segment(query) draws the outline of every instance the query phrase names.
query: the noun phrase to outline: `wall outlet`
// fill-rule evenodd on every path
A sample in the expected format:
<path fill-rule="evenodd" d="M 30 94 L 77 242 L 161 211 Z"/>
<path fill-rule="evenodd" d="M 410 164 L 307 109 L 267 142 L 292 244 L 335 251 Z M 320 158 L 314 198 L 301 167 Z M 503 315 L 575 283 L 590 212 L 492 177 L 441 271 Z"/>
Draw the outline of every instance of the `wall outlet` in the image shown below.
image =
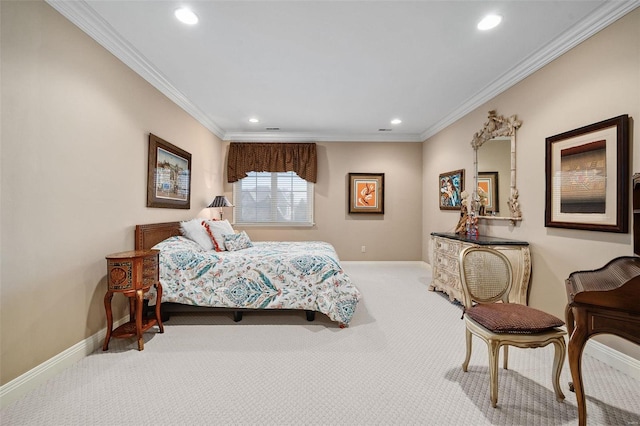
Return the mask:
<path fill-rule="evenodd" d="M 361 246 L 361 252 L 364 253 L 366 252 L 366 246 L 362 245 L 364 246 Z"/>

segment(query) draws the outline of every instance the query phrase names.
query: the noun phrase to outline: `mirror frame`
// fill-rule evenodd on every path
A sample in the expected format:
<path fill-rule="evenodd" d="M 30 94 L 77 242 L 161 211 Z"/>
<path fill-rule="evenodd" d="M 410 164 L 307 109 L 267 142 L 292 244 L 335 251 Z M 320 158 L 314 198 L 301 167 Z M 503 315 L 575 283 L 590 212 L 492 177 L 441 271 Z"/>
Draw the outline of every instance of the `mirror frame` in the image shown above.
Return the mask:
<path fill-rule="evenodd" d="M 472 196 L 474 201 L 479 201 L 477 193 L 478 183 L 478 150 L 483 144 L 492 139 L 510 137 L 511 141 L 510 163 L 510 197 L 508 203 L 510 213 L 510 217 L 479 216 L 479 218 L 493 220 L 510 220 L 513 224 L 516 221 L 522 220 L 522 216 L 518 200 L 519 194 L 516 185 L 516 131 L 522 126 L 522 121 L 517 119 L 516 115 L 509 116 L 508 118 L 497 114 L 495 109 L 488 112 L 488 120 L 484 125 L 482 129 L 474 134 L 471 145 L 474 150 L 474 178 L 475 184 Z"/>

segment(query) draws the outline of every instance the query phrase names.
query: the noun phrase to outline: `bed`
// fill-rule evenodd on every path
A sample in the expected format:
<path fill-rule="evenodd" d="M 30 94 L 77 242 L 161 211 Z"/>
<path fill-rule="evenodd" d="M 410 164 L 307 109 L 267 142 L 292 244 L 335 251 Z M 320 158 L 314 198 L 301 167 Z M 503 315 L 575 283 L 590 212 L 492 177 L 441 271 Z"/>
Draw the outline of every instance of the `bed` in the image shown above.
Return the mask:
<path fill-rule="evenodd" d="M 176 306 L 219 308 L 233 312 L 234 320 L 240 322 L 245 311 L 271 309 L 300 310 L 305 311 L 309 321 L 313 320 L 316 312 L 320 312 L 344 328 L 351 320 L 361 295 L 340 265 L 335 249 L 329 243 L 316 241 L 308 242 L 253 242 L 253 246 L 242 250 L 217 252 L 205 250 L 195 242 L 181 235 L 180 221 L 154 224 L 137 225 L 135 231 L 135 249 L 155 248 L 160 250 L 160 281 L 163 287 L 162 308 L 166 319 L 167 311 L 176 310 Z M 149 306 L 155 305 L 156 294 L 153 289 L 145 295 Z"/>

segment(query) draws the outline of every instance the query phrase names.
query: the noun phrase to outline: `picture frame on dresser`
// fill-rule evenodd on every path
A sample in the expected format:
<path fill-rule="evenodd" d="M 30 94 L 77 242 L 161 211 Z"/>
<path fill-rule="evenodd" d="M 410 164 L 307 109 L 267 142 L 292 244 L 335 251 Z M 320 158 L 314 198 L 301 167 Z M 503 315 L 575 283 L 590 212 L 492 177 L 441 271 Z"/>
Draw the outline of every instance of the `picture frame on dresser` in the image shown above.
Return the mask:
<path fill-rule="evenodd" d="M 149 134 L 148 169 L 147 196 L 147 207 L 190 209 L 191 181 L 191 154 L 153 134 Z"/>
<path fill-rule="evenodd" d="M 629 205 L 629 115 L 623 115 L 546 138 L 546 168 L 545 227 L 551 227 L 622 233 L 627 233 L 629 225 L 628 209 Z"/>

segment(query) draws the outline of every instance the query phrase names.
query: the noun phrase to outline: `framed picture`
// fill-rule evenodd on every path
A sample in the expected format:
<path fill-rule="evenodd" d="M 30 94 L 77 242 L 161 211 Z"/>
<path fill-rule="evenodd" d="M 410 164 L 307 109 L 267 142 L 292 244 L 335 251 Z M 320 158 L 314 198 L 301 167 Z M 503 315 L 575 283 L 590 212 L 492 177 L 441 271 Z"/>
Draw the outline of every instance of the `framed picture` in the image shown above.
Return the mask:
<path fill-rule="evenodd" d="M 461 206 L 461 194 L 464 189 L 464 169 L 444 173 L 439 175 L 439 206 L 441 210 L 460 210 Z"/>
<path fill-rule="evenodd" d="M 478 172 L 478 189 L 483 191 L 486 195 L 484 206 L 486 213 L 499 213 L 499 189 L 498 172 Z"/>
<path fill-rule="evenodd" d="M 349 173 L 349 213 L 365 213 L 384 214 L 384 173 Z"/>
<path fill-rule="evenodd" d="M 148 172 L 147 207 L 190 209 L 191 154 L 150 133 L 149 138 Z"/>
<path fill-rule="evenodd" d="M 629 143 L 628 114 L 616 117 L 550 137 L 546 138 L 546 180 L 545 227 L 553 227 L 624 233 L 628 232 L 629 180 Z"/>

